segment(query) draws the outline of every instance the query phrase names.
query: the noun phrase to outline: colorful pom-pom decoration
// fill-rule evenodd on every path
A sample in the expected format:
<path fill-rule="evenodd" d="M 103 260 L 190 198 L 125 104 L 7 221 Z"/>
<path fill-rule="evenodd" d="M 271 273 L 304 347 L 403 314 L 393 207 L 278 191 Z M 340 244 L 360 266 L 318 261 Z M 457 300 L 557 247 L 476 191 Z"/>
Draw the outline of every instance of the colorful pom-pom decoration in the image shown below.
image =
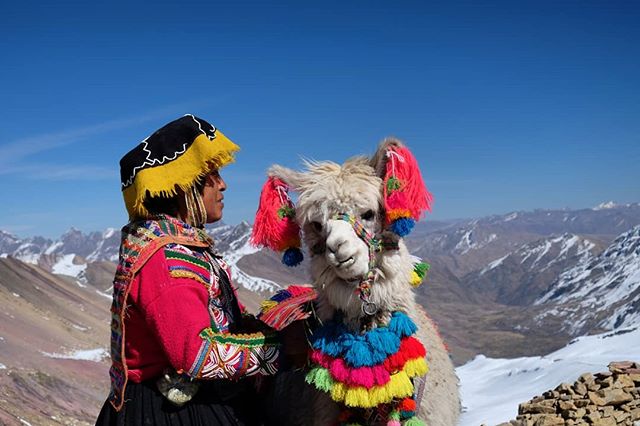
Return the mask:
<path fill-rule="evenodd" d="M 285 289 L 279 291 L 269 299 L 262 302 L 260 311 L 257 318 L 272 328 L 279 331 L 285 328 L 295 321 L 308 319 L 311 314 L 307 304 L 313 301 L 317 298 L 317 292 L 311 287 L 296 285 L 292 285 Z"/>
<path fill-rule="evenodd" d="M 417 287 L 421 285 L 425 279 L 426 275 L 430 268 L 430 264 L 423 262 L 419 262 L 414 265 L 414 268 L 411 273 L 411 278 L 410 283 L 413 287 Z"/>
<path fill-rule="evenodd" d="M 410 233 L 416 223 L 425 211 L 431 211 L 432 196 L 426 187 L 416 160 L 412 153 L 404 146 L 390 146 L 386 152 L 387 160 L 383 189 L 387 228 L 399 236 L 404 237 Z"/>
<path fill-rule="evenodd" d="M 413 397 L 415 390 L 411 379 L 427 374 L 426 349 L 414 336 L 418 328 L 407 315 L 401 312 L 394 312 L 388 326 L 375 328 L 362 333 L 352 333 L 337 318 L 326 322 L 311 336 L 312 352 L 310 358 L 312 367 L 304 380 L 326 394 L 347 409 L 366 409 L 380 407 L 391 404 L 394 410 L 387 417 L 387 426 L 403 425 L 414 419 L 417 411 L 416 403 Z M 344 425 L 351 423 L 346 420 L 351 420 L 346 411 L 339 424 Z"/>
<path fill-rule="evenodd" d="M 303 258 L 301 248 L 300 228 L 295 219 L 295 211 L 293 203 L 288 194 L 288 186 L 281 180 L 275 177 L 269 177 L 262 189 L 259 206 L 257 210 L 251 237 L 251 244 L 257 247 L 266 247 L 278 252 L 284 252 L 282 262 L 288 266 L 296 266 L 302 262 Z"/>

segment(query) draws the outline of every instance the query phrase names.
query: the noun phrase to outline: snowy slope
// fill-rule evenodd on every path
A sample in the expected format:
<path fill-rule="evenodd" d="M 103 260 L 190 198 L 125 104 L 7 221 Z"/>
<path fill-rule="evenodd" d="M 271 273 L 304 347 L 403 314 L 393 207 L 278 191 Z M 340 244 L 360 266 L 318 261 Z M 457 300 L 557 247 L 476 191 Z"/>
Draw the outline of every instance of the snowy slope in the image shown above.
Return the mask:
<path fill-rule="evenodd" d="M 609 247 L 595 259 L 585 259 L 574 267 L 564 271 L 553 284 L 548 292 L 535 302 L 539 305 L 547 303 L 553 305 L 549 311 L 537 318 L 541 320 L 548 314 L 563 318 L 565 326 L 573 335 L 583 334 L 594 328 L 611 329 L 640 325 L 640 225 L 617 237 Z"/>
<path fill-rule="evenodd" d="M 544 271 L 553 265 L 561 262 L 565 260 L 570 256 L 575 256 L 582 262 L 587 262 L 590 258 L 595 245 L 590 239 L 572 234 L 565 234 L 558 236 L 554 236 L 542 239 L 532 243 L 523 245 L 517 250 L 490 263 L 480 273 L 481 276 L 501 265 L 506 260 L 510 258 L 519 263 L 525 265 L 527 269 Z"/>
<path fill-rule="evenodd" d="M 515 250 L 490 262 L 480 270 L 471 273 L 463 278 L 466 285 L 499 303 L 510 305 L 528 306 L 548 290 L 549 286 L 561 272 L 582 262 L 587 263 L 604 249 L 606 243 L 591 237 L 565 233 L 566 234 L 549 236 L 522 245 Z"/>
<path fill-rule="evenodd" d="M 219 227 L 212 230 L 208 230 L 209 234 L 213 236 L 216 243 L 216 248 L 230 266 L 233 280 L 235 284 L 240 285 L 251 291 L 260 292 L 274 292 L 280 289 L 280 285 L 274 282 L 263 278 L 250 275 L 243 271 L 236 263 L 245 256 L 261 251 L 249 244 L 252 228 L 247 222 L 243 222 L 234 227 L 229 226 Z"/>
<path fill-rule="evenodd" d="M 456 370 L 460 379 L 463 410 L 459 426 L 495 425 L 516 418 L 518 405 L 564 382 L 573 383 L 582 373 L 607 371 L 607 366 L 611 361 L 632 360 L 640 360 L 640 328 L 636 327 L 602 334 L 578 338 L 564 348 L 543 357 L 527 357 L 512 359 L 491 359 L 481 355 Z"/>

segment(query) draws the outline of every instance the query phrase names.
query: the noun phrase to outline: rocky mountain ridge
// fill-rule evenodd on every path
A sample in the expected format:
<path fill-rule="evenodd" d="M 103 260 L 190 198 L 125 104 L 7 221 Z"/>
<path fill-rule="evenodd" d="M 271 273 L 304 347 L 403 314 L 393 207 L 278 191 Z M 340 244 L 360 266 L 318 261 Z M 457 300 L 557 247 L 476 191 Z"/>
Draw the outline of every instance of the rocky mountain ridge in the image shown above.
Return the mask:
<path fill-rule="evenodd" d="M 529 212 L 516 212 L 470 220 L 419 223 L 407 240 L 410 250 L 430 263 L 432 267 L 427 283 L 418 289 L 418 298 L 440 325 L 458 363 L 465 362 L 479 352 L 492 356 L 517 356 L 551 352 L 567 342 L 574 334 L 555 324 L 566 320 L 554 314 L 562 303 L 551 301 L 530 306 L 549 292 L 559 276 L 575 267 L 592 263 L 618 235 L 611 233 L 640 223 L 640 204 L 616 205 L 612 203 L 604 203 L 596 208 L 577 210 L 537 210 Z M 110 284 L 120 238 L 119 232 L 112 228 L 100 233 L 85 234 L 73 228 L 56 241 L 39 237 L 21 239 L 4 232 L 0 232 L 0 257 L 13 257 L 57 274 L 73 277 L 79 285 L 93 285 L 104 297 L 110 294 Z M 251 227 L 246 221 L 234 226 L 222 224 L 207 229 L 216 242 L 216 247 L 225 257 L 231 266 L 233 277 L 251 306 L 256 307 L 259 300 L 284 285 L 308 282 L 306 262 L 297 268 L 286 268 L 280 262 L 277 254 L 251 247 L 248 243 Z M 480 323 L 483 327 L 470 340 L 468 330 L 477 329 Z M 626 305 L 632 314 L 639 308 L 631 303 Z M 541 318 L 547 331 L 540 330 Z M 593 331 L 608 329 L 601 327 Z"/>

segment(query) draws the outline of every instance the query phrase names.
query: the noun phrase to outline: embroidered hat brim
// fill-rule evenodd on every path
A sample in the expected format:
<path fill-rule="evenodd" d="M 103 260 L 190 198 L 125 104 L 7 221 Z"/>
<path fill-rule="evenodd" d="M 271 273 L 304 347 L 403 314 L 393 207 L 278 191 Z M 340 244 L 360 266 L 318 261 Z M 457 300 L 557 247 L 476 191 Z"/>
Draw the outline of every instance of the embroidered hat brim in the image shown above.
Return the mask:
<path fill-rule="evenodd" d="M 215 168 L 220 168 L 234 161 L 234 153 L 240 149 L 219 130 L 206 121 L 189 114 L 166 125 L 155 132 L 123 157 L 120 162 L 122 190 L 126 207 L 130 218 L 145 218 L 150 215 L 144 206 L 145 197 L 163 196 L 168 197 L 175 195 L 178 188 L 186 191 L 199 179 Z"/>

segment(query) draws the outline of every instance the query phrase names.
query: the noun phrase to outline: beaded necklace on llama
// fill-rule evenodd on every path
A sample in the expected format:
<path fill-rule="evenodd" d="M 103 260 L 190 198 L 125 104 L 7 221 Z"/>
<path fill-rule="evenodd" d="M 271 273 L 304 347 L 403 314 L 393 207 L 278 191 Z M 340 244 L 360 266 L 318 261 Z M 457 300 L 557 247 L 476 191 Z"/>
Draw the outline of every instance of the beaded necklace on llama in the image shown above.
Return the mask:
<path fill-rule="evenodd" d="M 304 380 L 326 394 L 343 407 L 338 420 L 338 425 L 353 425 L 377 423 L 384 420 L 387 426 L 424 426 L 423 422 L 416 417 L 418 406 L 415 400 L 420 398 L 412 380 L 427 374 L 426 349 L 414 336 L 418 328 L 405 313 L 396 310 L 386 326 L 365 327 L 359 332 L 351 332 L 343 322 L 340 313 L 314 330 L 310 338 L 312 348 L 310 356 L 311 368 Z M 423 212 L 429 210 L 432 199 L 424 184 L 415 159 L 409 150 L 401 146 L 392 146 L 387 151 L 386 173 L 383 182 L 385 217 L 385 227 L 401 237 L 408 235 Z M 286 183 L 271 176 L 264 185 L 252 237 L 252 243 L 284 252 L 283 263 L 292 267 L 301 261 L 299 226 L 295 221 L 294 205 L 288 196 Z M 293 321 L 309 317 L 302 306 L 316 297 L 315 291 L 297 286 L 290 286 L 263 303 L 260 319 L 276 329 L 282 329 Z M 397 249 L 397 244 L 370 233 L 358 219 L 347 213 L 339 213 L 332 218 L 350 223 L 355 233 L 369 248 L 369 268 L 356 290 L 361 301 L 363 316 L 371 321 L 379 308 L 369 299 L 376 275 L 376 252 Z M 414 264 L 409 285 L 417 287 L 423 280 L 430 265 L 419 261 Z"/>

